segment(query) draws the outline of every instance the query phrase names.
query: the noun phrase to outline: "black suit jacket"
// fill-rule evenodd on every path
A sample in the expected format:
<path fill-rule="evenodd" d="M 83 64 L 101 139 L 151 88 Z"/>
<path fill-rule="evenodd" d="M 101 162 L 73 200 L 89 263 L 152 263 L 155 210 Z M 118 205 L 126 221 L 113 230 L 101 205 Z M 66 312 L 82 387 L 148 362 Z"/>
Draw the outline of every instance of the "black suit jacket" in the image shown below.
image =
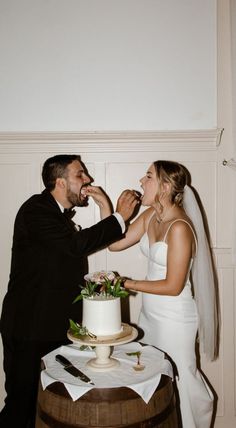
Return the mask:
<path fill-rule="evenodd" d="M 106 246 L 110 243 L 122 237 L 121 228 L 115 216 L 110 216 L 94 225 L 78 232 L 64 216 L 55 200 L 49 192 L 45 190 L 39 195 L 34 195 L 22 205 L 16 217 L 14 230 L 10 278 L 7 293 L 4 299 L 0 327 L 2 334 L 9 335 L 28 340 L 65 340 L 70 318 L 76 321 L 81 322 L 81 303 L 72 303 L 80 291 L 79 285 L 84 284 L 84 276 L 87 271 L 87 256 Z"/>

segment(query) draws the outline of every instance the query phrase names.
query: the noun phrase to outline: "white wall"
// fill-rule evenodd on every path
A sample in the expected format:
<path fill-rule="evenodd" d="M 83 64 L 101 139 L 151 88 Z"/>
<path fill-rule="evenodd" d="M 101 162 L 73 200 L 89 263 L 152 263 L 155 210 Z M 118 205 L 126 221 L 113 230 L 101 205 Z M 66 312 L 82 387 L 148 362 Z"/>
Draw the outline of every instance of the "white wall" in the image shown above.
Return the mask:
<path fill-rule="evenodd" d="M 217 94 L 216 43 L 216 0 L 0 0 L 0 131 L 25 131 L 138 130 L 204 129 L 217 127 L 217 111 L 216 98 Z"/>
<path fill-rule="evenodd" d="M 219 397 L 215 428 L 234 428 L 236 413 L 236 357 L 235 328 L 236 310 L 234 268 L 232 261 L 233 202 L 235 174 L 221 163 L 232 156 L 232 129 L 230 55 L 230 24 L 229 0 L 0 0 L 0 168 L 2 205 L 0 231 L 0 305 L 6 290 L 9 271 L 13 221 L 19 205 L 30 195 L 41 190 L 40 171 L 43 160 L 54 153 L 79 152 L 100 185 L 105 186 L 114 201 L 120 190 L 127 186 L 135 187 L 147 164 L 158 157 L 182 161 L 193 174 L 193 182 L 201 196 L 208 218 L 219 275 L 222 321 L 220 359 L 212 364 L 203 360 L 203 367 Z M 90 259 L 90 270 L 104 266 L 142 277 L 146 267 L 140 263 L 137 269 L 138 252 L 136 248 L 118 255 L 98 253 Z M 131 301 L 131 320 L 137 319 L 140 301 Z M 89 213 L 82 220 L 86 224 L 97 220 L 97 212 L 91 207 Z M 0 409 L 4 398 L 4 376 L 0 367 Z M 218 146 L 217 128 L 224 128 L 222 140 Z M 144 133 L 147 129 L 154 133 Z M 119 174 L 122 169 L 121 181 Z"/>

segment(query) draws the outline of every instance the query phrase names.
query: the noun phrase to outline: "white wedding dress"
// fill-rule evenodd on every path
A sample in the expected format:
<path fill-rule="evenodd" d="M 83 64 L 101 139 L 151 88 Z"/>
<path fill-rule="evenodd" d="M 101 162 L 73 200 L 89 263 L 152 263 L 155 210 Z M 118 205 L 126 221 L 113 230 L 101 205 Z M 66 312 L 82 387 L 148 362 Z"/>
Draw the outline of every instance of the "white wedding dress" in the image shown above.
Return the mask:
<path fill-rule="evenodd" d="M 141 338 L 141 342 L 152 345 L 160 349 L 169 355 L 175 364 L 177 369 L 177 385 L 180 401 L 180 406 L 183 428 L 210 428 L 213 408 L 213 394 L 201 374 L 196 368 L 195 345 L 196 336 L 198 325 L 198 316 L 195 301 L 192 296 L 190 279 L 188 277 L 183 291 L 177 296 L 167 296 L 142 293 L 142 307 L 139 319 L 138 325 L 144 332 L 144 337 Z M 168 246 L 166 242 L 166 236 L 174 221 L 169 227 L 163 241 L 156 242 L 150 245 L 147 233 L 144 234 L 140 241 L 140 247 L 142 252 L 148 259 L 148 270 L 146 279 L 153 280 L 164 279 L 166 275 L 167 256 Z M 191 269 L 192 261 L 191 262 L 189 273 Z M 188 222 L 188 226 L 192 229 Z"/>

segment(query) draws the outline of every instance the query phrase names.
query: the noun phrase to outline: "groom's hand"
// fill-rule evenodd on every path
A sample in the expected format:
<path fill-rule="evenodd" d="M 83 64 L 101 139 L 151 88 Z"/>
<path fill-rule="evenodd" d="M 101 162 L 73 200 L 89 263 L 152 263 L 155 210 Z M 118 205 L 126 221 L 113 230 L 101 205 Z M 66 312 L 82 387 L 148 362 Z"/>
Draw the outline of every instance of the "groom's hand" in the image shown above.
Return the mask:
<path fill-rule="evenodd" d="M 140 203 L 140 197 L 139 193 L 134 190 L 128 190 L 128 189 L 123 191 L 118 199 L 116 208 L 116 212 L 117 212 L 123 217 L 124 221 L 127 221 L 132 215 L 136 206 Z"/>

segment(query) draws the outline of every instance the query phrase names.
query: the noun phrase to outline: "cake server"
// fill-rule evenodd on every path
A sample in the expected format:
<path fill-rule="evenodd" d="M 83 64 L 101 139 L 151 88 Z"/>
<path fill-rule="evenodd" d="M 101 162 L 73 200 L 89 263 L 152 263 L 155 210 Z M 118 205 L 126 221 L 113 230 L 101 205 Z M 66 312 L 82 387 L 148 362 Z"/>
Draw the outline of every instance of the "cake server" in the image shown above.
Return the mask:
<path fill-rule="evenodd" d="M 94 384 L 88 376 L 87 376 L 73 365 L 68 359 L 63 356 L 59 354 L 58 353 L 55 357 L 56 361 L 58 361 L 63 366 L 66 371 L 75 377 L 77 377 L 84 382 L 94 385 Z"/>

